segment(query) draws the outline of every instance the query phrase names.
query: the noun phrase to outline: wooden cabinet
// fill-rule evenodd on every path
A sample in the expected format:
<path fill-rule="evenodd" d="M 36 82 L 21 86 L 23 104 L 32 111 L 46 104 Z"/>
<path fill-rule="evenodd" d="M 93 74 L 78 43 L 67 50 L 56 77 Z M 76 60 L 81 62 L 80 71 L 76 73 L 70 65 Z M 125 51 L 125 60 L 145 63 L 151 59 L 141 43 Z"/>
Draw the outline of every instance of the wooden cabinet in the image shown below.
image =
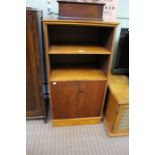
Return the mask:
<path fill-rule="evenodd" d="M 78 118 L 92 117 L 96 117 L 100 116 L 104 93 L 105 89 L 106 81 L 70 81 L 68 82 L 52 82 L 51 85 L 51 89 L 52 93 L 51 94 L 52 104 L 53 102 L 51 111 L 53 111 L 53 119 L 59 119 Z"/>
<path fill-rule="evenodd" d="M 41 51 L 39 37 L 39 23 L 41 24 L 41 21 L 38 20 L 40 19 L 41 20 L 42 14 L 42 12 L 31 9 L 27 9 L 26 14 L 26 116 L 27 118 L 34 117 L 40 117 L 44 116 L 44 106 L 42 92 L 42 81 L 41 62 L 40 53 Z"/>
<path fill-rule="evenodd" d="M 116 25 L 117 27 L 118 23 L 106 22 L 101 21 L 73 20 L 51 19 L 44 19 L 43 21 L 46 52 L 46 60 L 47 64 L 48 76 L 50 99 L 52 118 L 52 122 L 54 126 L 76 125 L 85 124 L 90 124 L 99 123 L 101 120 L 102 116 L 101 116 L 104 99 L 105 94 L 107 86 L 107 79 L 113 46 L 113 41 Z"/>
<path fill-rule="evenodd" d="M 119 136 L 128 135 L 129 133 L 129 82 L 127 77 L 123 75 L 111 75 L 109 78 L 108 85 L 107 102 L 106 101 L 105 111 L 104 122 L 107 128 L 107 129 L 109 136 Z"/>

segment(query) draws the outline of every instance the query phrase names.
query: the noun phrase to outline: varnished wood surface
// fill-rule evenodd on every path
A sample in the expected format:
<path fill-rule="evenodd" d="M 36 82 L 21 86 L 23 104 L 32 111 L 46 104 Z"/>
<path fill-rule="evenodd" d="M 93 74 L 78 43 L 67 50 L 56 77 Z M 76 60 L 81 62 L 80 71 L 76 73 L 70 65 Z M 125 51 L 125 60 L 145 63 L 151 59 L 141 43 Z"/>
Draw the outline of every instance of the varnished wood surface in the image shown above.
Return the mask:
<path fill-rule="evenodd" d="M 106 76 L 105 76 L 103 71 L 101 69 L 87 68 L 56 68 L 58 69 L 53 69 L 51 72 L 50 81 L 78 81 L 89 80 L 87 81 L 92 80 L 106 80 Z"/>
<path fill-rule="evenodd" d="M 50 74 L 49 79 L 48 79 L 51 85 L 50 89 L 52 102 L 51 100 L 52 114 L 53 112 L 54 119 L 64 119 L 101 116 L 101 108 L 103 104 L 103 98 L 106 88 L 106 80 L 107 72 L 109 64 L 109 59 L 113 48 L 113 44 L 114 31 L 118 23 L 109 21 L 75 20 L 51 19 L 44 19 L 43 23 L 45 30 L 45 39 L 47 58 L 49 62 Z M 91 49 L 87 48 L 83 55 L 81 51 L 78 55 L 78 51 L 81 49 L 74 46 L 74 44 L 83 46 L 84 45 L 90 45 Z M 96 56 L 92 59 L 86 60 L 90 63 L 87 63 L 82 60 L 86 58 L 79 59 L 75 59 L 76 54 L 78 56 L 83 56 L 87 55 L 92 56 Z M 105 50 L 103 55 L 101 53 L 101 49 L 97 49 L 99 46 L 96 49 L 96 45 L 100 45 L 106 49 L 111 53 L 108 54 Z M 80 68 L 76 68 L 72 67 L 69 68 L 61 67 L 66 64 L 71 66 L 77 63 Z M 83 64 L 89 64 L 98 68 L 87 68 L 83 67 Z M 99 61 L 103 61 L 103 63 L 99 63 L 97 57 L 99 57 L 100 53 L 104 58 Z M 68 47 L 55 47 L 59 44 L 64 44 Z M 62 66 L 57 69 L 57 64 Z M 92 44 L 95 48 L 92 52 Z M 68 45 L 72 45 L 71 49 Z M 57 57 L 61 55 L 61 58 Z M 98 83 L 102 81 L 104 83 Z M 71 56 L 73 59 L 70 60 Z M 102 97 L 102 102 L 100 101 Z M 56 115 L 54 116 L 55 111 Z M 70 56 L 67 58 L 65 57 Z M 63 51 L 63 53 L 60 52 Z"/>
<path fill-rule="evenodd" d="M 106 127 L 107 127 L 108 133 L 111 136 L 119 136 L 128 135 L 129 130 L 127 125 L 122 128 L 119 128 L 119 126 L 121 122 L 122 119 L 128 119 L 126 118 L 122 118 L 124 117 L 123 114 L 129 107 L 129 86 L 129 82 L 127 77 L 123 75 L 110 75 L 108 78 L 109 93 L 107 95 L 107 100 L 105 110 L 105 115 L 104 119 Z M 127 124 L 126 120 L 125 121 Z"/>
<path fill-rule="evenodd" d="M 110 137 L 123 136 L 128 136 L 129 134 L 129 132 L 124 132 L 114 133 L 110 130 L 106 120 L 104 118 L 104 124 L 107 130 L 107 132 Z"/>
<path fill-rule="evenodd" d="M 78 117 L 78 109 L 77 105 L 78 101 L 78 82 L 57 82 L 55 83 L 51 83 L 51 97 L 52 101 L 51 110 L 53 115 L 53 119 L 59 119 L 74 118 Z"/>
<path fill-rule="evenodd" d="M 35 10 L 27 10 L 26 15 L 26 116 L 29 117 L 40 117 L 44 116 L 44 103 L 42 93 L 42 81 L 41 66 L 40 51 L 39 38 L 38 19 L 38 15 L 42 15 Z"/>
<path fill-rule="evenodd" d="M 105 90 L 106 81 L 81 81 L 79 82 L 75 81 L 71 81 L 73 82 L 67 81 L 69 82 L 52 82 L 51 84 L 51 88 L 52 108 L 53 118 L 56 119 L 78 118 L 89 117 L 97 117 L 101 115 L 101 109 L 103 101 L 103 98 Z"/>
<path fill-rule="evenodd" d="M 98 19 L 102 19 L 103 10 L 103 6 L 106 4 L 100 3 L 96 3 L 90 2 L 92 3 L 83 1 L 83 3 L 82 3 L 79 1 L 74 2 L 76 1 L 69 2 L 67 1 L 58 1 L 59 5 L 59 16 L 60 18 L 64 17 L 68 18 L 66 17 L 72 17 L 72 19 L 78 18 L 79 19 L 83 19 L 87 18 L 96 20 Z"/>
<path fill-rule="evenodd" d="M 80 125 L 86 125 L 93 124 L 97 124 L 101 122 L 101 117 L 90 117 L 86 118 L 82 118 L 68 119 L 53 119 L 52 121 L 52 125 L 55 127 L 71 126 Z"/>
<path fill-rule="evenodd" d="M 77 3 L 84 3 L 97 4 L 105 4 L 101 1 L 97 1 L 91 0 L 83 1 L 85 0 L 56 0 L 59 2 L 69 2 L 74 3 L 72 2 Z"/>
<path fill-rule="evenodd" d="M 117 114 L 117 113 L 119 109 L 118 110 L 119 107 L 116 100 L 110 92 L 108 95 L 108 99 L 106 104 L 107 104 L 106 110 L 105 111 L 105 115 L 104 119 L 106 120 L 107 124 L 109 130 L 112 131 L 112 127 L 114 127 L 115 122 Z"/>
<path fill-rule="evenodd" d="M 79 117 L 96 117 L 101 115 L 101 111 L 103 102 L 103 99 L 105 91 L 106 85 L 106 81 L 81 81 L 78 86 L 79 91 L 78 106 L 78 111 Z"/>
<path fill-rule="evenodd" d="M 43 18 L 43 23 L 46 24 L 56 24 L 71 25 L 79 25 L 88 26 L 86 25 L 91 26 L 104 26 L 111 27 L 115 27 L 120 23 L 111 21 L 95 20 L 72 20 L 66 19 L 50 18 L 45 18 L 44 20 Z"/>
<path fill-rule="evenodd" d="M 112 93 L 115 97 L 119 104 L 128 104 L 129 102 L 129 81 L 127 77 L 123 75 L 109 75 L 108 80 L 108 84 L 110 89 Z"/>
<path fill-rule="evenodd" d="M 53 45 L 49 47 L 48 54 L 110 54 L 111 52 L 103 47 L 102 46 L 98 46 L 84 45 L 86 46 L 82 45 Z"/>

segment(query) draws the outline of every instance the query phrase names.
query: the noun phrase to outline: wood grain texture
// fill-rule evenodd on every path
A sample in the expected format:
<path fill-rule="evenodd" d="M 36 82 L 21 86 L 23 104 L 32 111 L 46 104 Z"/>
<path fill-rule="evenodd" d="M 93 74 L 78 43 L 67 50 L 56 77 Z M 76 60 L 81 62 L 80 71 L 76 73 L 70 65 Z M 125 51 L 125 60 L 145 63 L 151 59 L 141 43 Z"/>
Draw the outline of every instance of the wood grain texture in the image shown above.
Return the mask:
<path fill-rule="evenodd" d="M 106 110 L 105 113 L 104 119 L 106 120 L 107 124 L 109 130 L 111 131 L 114 129 L 112 129 L 114 126 L 118 110 L 119 110 L 119 107 L 116 100 L 112 94 L 110 93 L 108 97 Z"/>
<path fill-rule="evenodd" d="M 124 136 L 128 136 L 129 134 L 129 132 L 124 132 L 114 133 L 110 130 L 106 120 L 104 120 L 104 124 L 107 130 L 108 135 L 111 137 Z"/>
<path fill-rule="evenodd" d="M 108 80 L 108 84 L 112 94 L 113 94 L 118 102 L 118 104 L 128 104 L 129 102 L 129 81 L 127 77 L 123 75 L 109 75 Z"/>
<path fill-rule="evenodd" d="M 120 24 L 116 21 L 114 22 L 115 21 L 111 21 L 95 20 L 77 20 L 73 19 L 75 20 L 64 19 L 52 18 L 53 19 L 49 18 L 44 18 L 46 19 L 43 19 L 44 24 L 52 25 L 54 24 L 63 25 L 61 24 L 66 25 L 79 25 L 83 26 L 81 25 L 86 26 L 96 26 L 105 27 L 103 26 L 108 27 L 115 27 Z"/>
<path fill-rule="evenodd" d="M 29 117 L 40 117 L 44 115 L 44 105 L 42 93 L 42 80 L 41 67 L 40 52 L 39 39 L 38 20 L 38 13 L 37 11 L 33 11 L 29 10 L 31 11 L 27 11 L 26 16 L 26 116 Z"/>
<path fill-rule="evenodd" d="M 44 19 L 43 22 L 45 29 L 46 39 L 45 43 L 47 46 L 46 51 L 47 57 L 49 61 L 50 75 L 49 77 L 51 97 L 51 104 L 53 116 L 54 119 L 63 119 L 95 117 L 101 116 L 101 111 L 103 104 L 103 100 L 106 89 L 106 82 L 111 52 L 111 49 L 113 49 L 113 43 L 114 31 L 118 23 L 116 22 L 104 21 L 82 20 L 74 20 L 52 19 Z M 85 68 L 84 65 L 89 65 L 89 68 Z M 71 66 L 67 68 L 63 66 L 66 65 Z M 78 67 L 74 69 L 74 65 L 77 65 Z M 98 57 L 105 57 L 101 59 Z M 101 63 L 99 62 L 104 61 Z"/>
<path fill-rule="evenodd" d="M 81 18 L 98 19 L 102 19 L 103 9 L 104 4 L 100 4 L 99 2 L 98 4 L 92 3 L 86 3 L 72 2 L 62 1 L 58 1 L 59 3 L 59 14 L 60 18 L 63 17 L 73 17 L 74 19 L 77 18 Z"/>
<path fill-rule="evenodd" d="M 107 93 L 107 100 L 105 110 L 105 114 L 104 118 L 105 124 L 107 128 L 108 132 L 110 136 L 117 136 L 128 135 L 129 129 L 128 121 L 129 109 L 129 102 L 128 97 L 129 86 L 128 79 L 126 76 L 118 75 L 110 75 L 108 79 L 109 93 L 108 95 Z"/>
<path fill-rule="evenodd" d="M 106 81 L 90 81 L 92 82 L 86 81 L 83 81 L 79 82 L 79 94 L 78 107 L 78 111 L 79 117 L 96 117 L 101 115 L 101 108 L 103 103 L 103 99 L 105 91 Z"/>
<path fill-rule="evenodd" d="M 55 127 L 71 126 L 80 125 L 86 125 L 93 124 L 97 124 L 101 122 L 101 117 L 92 117 L 88 118 L 82 118 L 68 119 L 53 119 L 52 121 L 52 125 Z"/>
<path fill-rule="evenodd" d="M 70 82 L 69 80 L 68 82 L 64 81 L 66 82 L 52 82 L 51 84 L 51 88 L 52 96 L 51 94 L 52 102 L 52 107 L 53 117 L 54 119 L 67 118 L 72 118 L 91 117 L 96 117 L 101 115 L 101 108 L 103 103 L 103 99 L 105 88 L 106 81 L 79 81 L 81 82 L 74 81 Z"/>
<path fill-rule="evenodd" d="M 53 116 L 53 119 L 61 119 L 70 118 L 74 118 L 78 117 L 78 110 L 77 106 L 78 100 L 78 82 L 56 82 L 56 84 L 52 83 L 51 84 L 51 95 L 52 103 L 51 108 Z"/>
<path fill-rule="evenodd" d="M 110 54 L 111 52 L 103 47 L 102 46 L 98 46 L 84 45 L 86 46 L 82 45 L 52 45 L 54 46 L 50 46 L 49 49 L 48 54 Z"/>
<path fill-rule="evenodd" d="M 94 81 L 99 80 L 106 80 L 106 76 L 105 76 L 103 71 L 99 69 L 87 68 L 74 68 L 70 67 L 72 68 L 61 68 L 53 69 L 51 72 L 50 81 L 78 81 L 89 80 L 87 81 L 96 80 Z"/>

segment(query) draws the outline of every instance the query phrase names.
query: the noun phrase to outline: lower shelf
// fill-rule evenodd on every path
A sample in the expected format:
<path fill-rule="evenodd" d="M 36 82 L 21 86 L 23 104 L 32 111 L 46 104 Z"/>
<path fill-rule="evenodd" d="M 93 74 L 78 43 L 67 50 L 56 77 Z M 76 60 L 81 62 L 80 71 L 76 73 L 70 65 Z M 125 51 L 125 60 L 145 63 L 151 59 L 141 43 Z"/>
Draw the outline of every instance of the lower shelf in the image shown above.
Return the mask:
<path fill-rule="evenodd" d="M 53 69 L 51 73 L 50 80 L 51 81 L 67 81 L 84 80 L 106 80 L 106 77 L 104 73 L 101 69 L 89 68 L 60 68 L 56 69 Z"/>
<path fill-rule="evenodd" d="M 87 118 L 81 118 L 67 119 L 53 119 L 52 121 L 52 125 L 55 127 L 71 126 L 80 125 L 86 125 L 93 124 L 97 124 L 101 122 L 101 117 L 91 117 Z"/>

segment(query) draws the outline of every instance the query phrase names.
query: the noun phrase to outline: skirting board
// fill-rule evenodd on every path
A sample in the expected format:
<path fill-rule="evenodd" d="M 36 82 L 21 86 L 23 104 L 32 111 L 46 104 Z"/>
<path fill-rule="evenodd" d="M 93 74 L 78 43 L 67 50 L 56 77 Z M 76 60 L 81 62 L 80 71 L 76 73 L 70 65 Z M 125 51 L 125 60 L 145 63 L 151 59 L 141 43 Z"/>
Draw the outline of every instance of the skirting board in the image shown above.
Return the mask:
<path fill-rule="evenodd" d="M 106 128 L 107 132 L 110 137 L 123 136 L 128 136 L 130 134 L 128 132 L 124 132 L 120 133 L 122 132 L 118 133 L 112 133 L 109 129 L 108 125 L 105 119 L 104 120 L 104 124 Z"/>
<path fill-rule="evenodd" d="M 78 125 L 86 125 L 93 124 L 97 124 L 101 122 L 101 117 L 91 117 L 87 118 L 81 118 L 67 119 L 53 119 L 52 121 L 52 125 L 55 127 L 71 126 Z"/>

